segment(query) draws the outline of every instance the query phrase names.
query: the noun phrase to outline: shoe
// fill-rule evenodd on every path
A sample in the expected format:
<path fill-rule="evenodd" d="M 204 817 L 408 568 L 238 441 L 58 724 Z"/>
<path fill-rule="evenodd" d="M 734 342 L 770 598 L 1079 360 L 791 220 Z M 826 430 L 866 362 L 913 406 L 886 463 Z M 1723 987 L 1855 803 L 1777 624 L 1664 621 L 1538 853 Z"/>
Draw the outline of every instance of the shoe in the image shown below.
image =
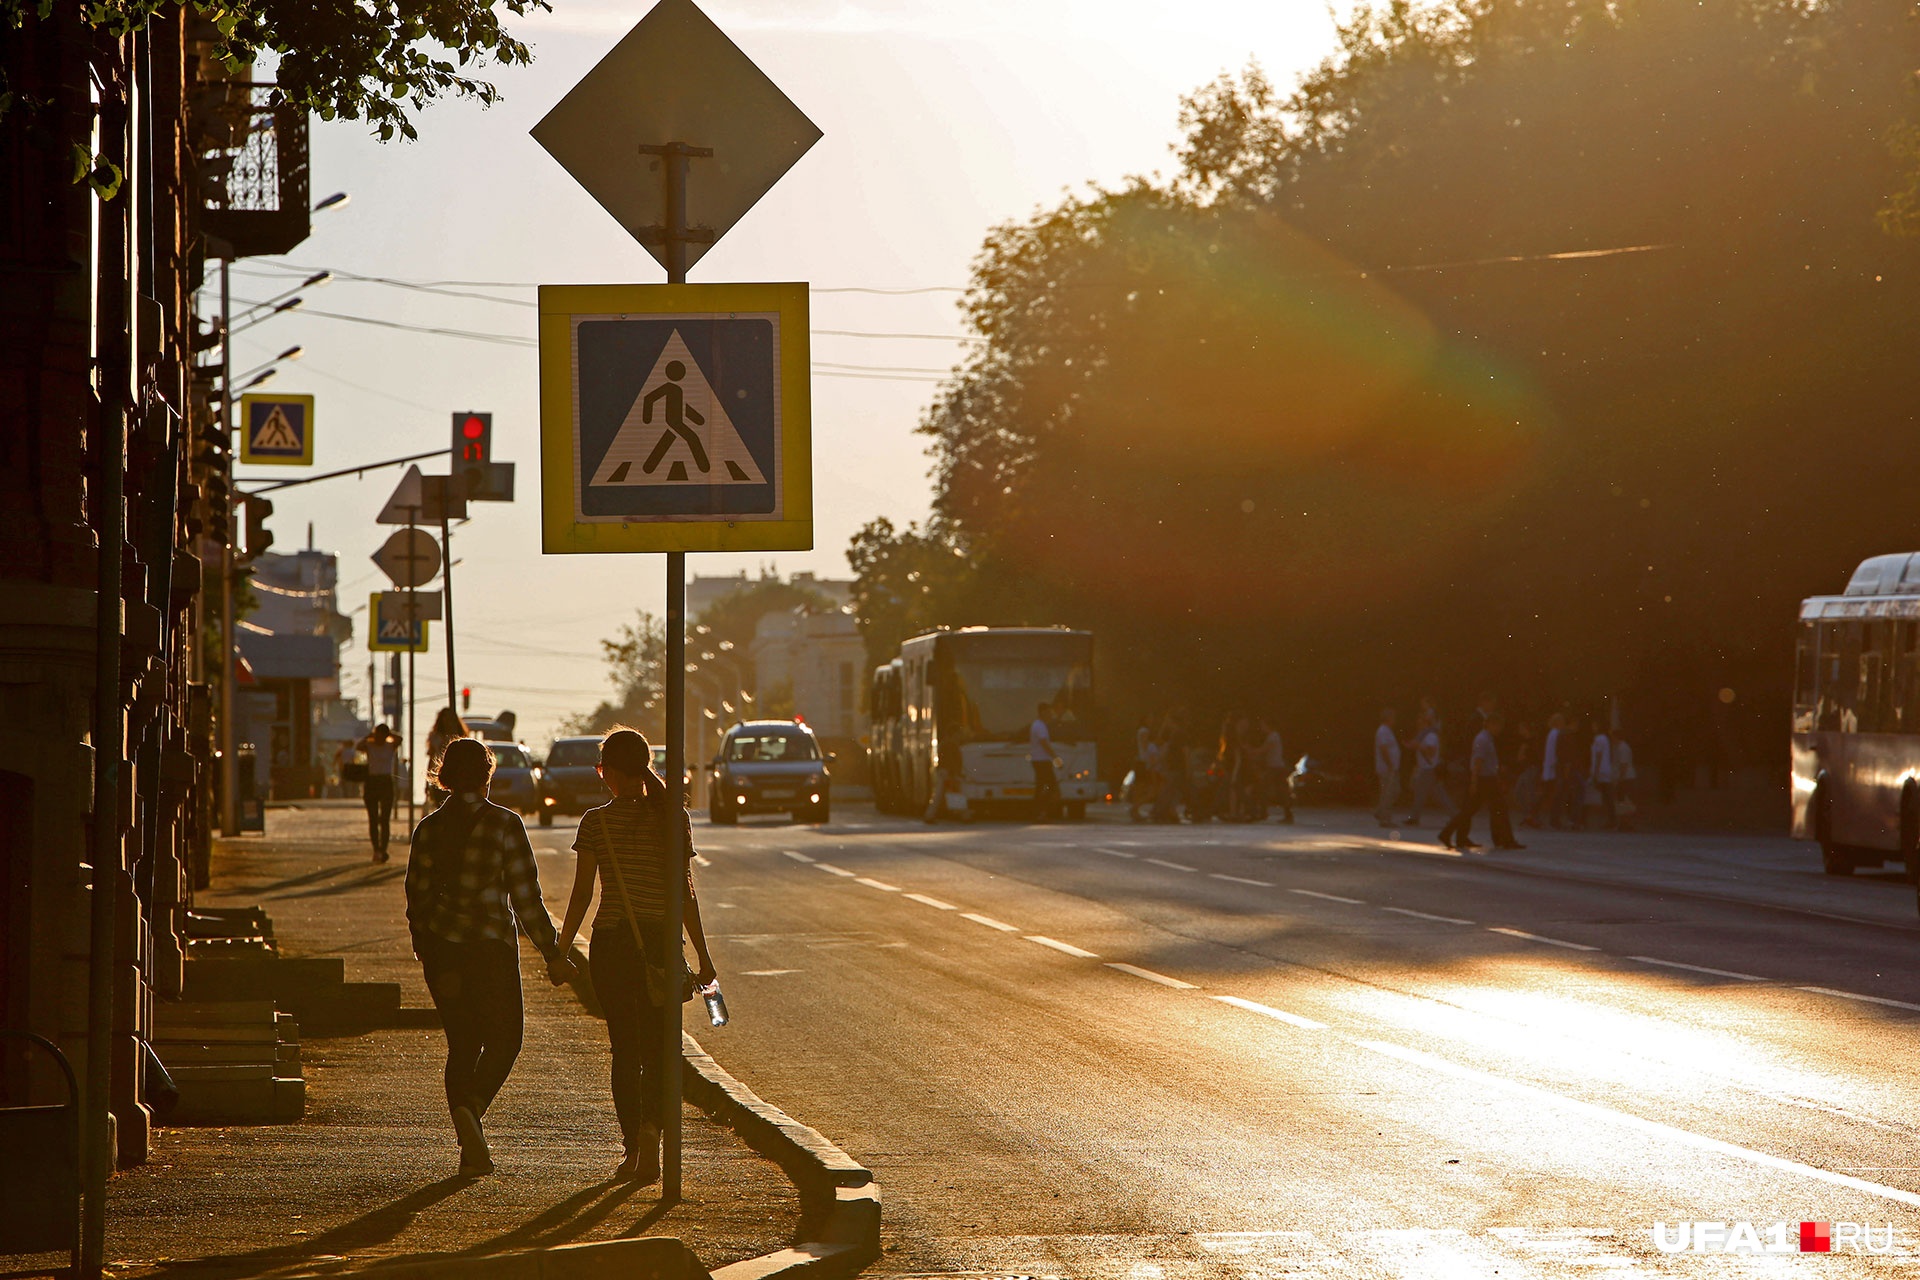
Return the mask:
<path fill-rule="evenodd" d="M 1453 846 L 1458 852 L 1472 852 L 1479 851 L 1484 847 L 1468 839 L 1462 839 Z"/>
<path fill-rule="evenodd" d="M 620 1178 L 647 1186 L 660 1178 L 660 1131 L 652 1126 L 645 1126 L 642 1130 L 638 1145 L 630 1148 L 616 1174 Z"/>
<path fill-rule="evenodd" d="M 489 1148 L 478 1116 L 469 1106 L 462 1105 L 451 1108 L 452 1120 L 461 1150 L 460 1173 L 465 1174 L 485 1174 L 494 1171 Z"/>

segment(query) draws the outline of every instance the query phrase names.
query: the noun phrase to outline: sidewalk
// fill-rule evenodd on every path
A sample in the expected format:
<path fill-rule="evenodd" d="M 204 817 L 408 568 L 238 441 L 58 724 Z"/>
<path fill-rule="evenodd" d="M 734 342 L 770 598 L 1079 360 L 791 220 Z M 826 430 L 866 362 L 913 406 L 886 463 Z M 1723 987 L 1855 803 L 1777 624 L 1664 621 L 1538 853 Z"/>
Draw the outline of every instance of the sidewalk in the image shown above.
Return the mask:
<path fill-rule="evenodd" d="M 302 1033 L 308 1117 L 296 1126 L 158 1129 L 153 1160 L 113 1181 L 107 1257 L 119 1275 L 261 1276 L 340 1268 L 379 1259 L 490 1253 L 625 1236 L 668 1235 L 681 1237 L 709 1270 L 783 1247 L 795 1238 L 800 1198 L 782 1171 L 693 1107 L 685 1110 L 685 1200 L 662 1213 L 657 1188 L 607 1182 L 621 1152 L 607 1085 L 608 1057 L 604 1030 L 567 988 L 552 988 L 532 947 L 522 942 L 528 1034 L 514 1073 L 486 1119 L 498 1171 L 490 1177 L 461 1181 L 442 1093 L 443 1038 L 437 1029 L 407 1028 L 320 1039 Z M 360 809 L 352 803 L 318 802 L 314 806 L 270 810 L 267 835 L 222 842 L 214 860 L 214 890 L 197 895 L 200 906 L 261 905 L 273 918 L 284 956 L 343 956 L 351 979 L 401 982 L 404 1008 L 431 1006 L 405 927 L 402 886 L 407 846 L 396 841 L 391 864 L 370 863 Z M 572 857 L 541 858 L 542 887 L 557 923 L 571 886 Z"/>

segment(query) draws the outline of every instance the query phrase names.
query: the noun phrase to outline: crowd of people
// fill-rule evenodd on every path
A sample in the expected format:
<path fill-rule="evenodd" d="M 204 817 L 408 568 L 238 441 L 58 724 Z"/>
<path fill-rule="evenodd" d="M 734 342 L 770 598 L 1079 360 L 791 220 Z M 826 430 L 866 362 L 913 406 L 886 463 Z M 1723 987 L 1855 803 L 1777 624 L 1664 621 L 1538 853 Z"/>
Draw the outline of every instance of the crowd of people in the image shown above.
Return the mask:
<path fill-rule="evenodd" d="M 1382 827 L 1418 827 L 1430 807 L 1444 819 L 1438 839 L 1451 847 L 1473 850 L 1472 823 L 1482 809 L 1488 814 L 1489 838 L 1496 849 L 1524 849 L 1514 834 L 1514 813 L 1522 828 L 1582 828 L 1592 824 L 1608 830 L 1631 826 L 1637 807 L 1634 792 L 1637 778 L 1632 747 L 1617 723 L 1564 708 L 1548 717 L 1543 738 L 1532 722 L 1519 722 L 1510 730 L 1494 696 L 1483 693 L 1461 738 L 1465 750 L 1452 753 L 1435 700 L 1422 697 L 1411 732 L 1401 733 L 1395 708 L 1383 708 L 1374 735 L 1372 755 L 1377 786 L 1375 816 Z M 1409 796 L 1411 812 L 1396 818 L 1394 811 L 1403 795 Z M 1457 806 L 1453 798 L 1456 788 L 1463 799 Z"/>
<path fill-rule="evenodd" d="M 1266 820 L 1275 808 L 1281 809 L 1279 822 L 1293 822 L 1292 764 L 1288 760 L 1281 734 L 1269 721 L 1242 713 L 1223 720 L 1217 738 L 1195 747 L 1180 713 L 1163 716 L 1157 724 L 1144 719 L 1136 730 L 1134 760 L 1124 786 L 1131 820 L 1137 822 L 1257 822 Z"/>

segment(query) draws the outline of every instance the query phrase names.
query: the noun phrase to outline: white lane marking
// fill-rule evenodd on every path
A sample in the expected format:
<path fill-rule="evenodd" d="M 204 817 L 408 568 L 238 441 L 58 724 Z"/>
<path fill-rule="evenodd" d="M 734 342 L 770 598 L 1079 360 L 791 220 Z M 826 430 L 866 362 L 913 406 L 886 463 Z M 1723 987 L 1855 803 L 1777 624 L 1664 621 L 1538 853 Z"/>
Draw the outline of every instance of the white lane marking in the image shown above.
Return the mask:
<path fill-rule="evenodd" d="M 855 877 L 855 883 L 886 892 L 901 892 L 900 887 L 866 877 Z"/>
<path fill-rule="evenodd" d="M 919 893 L 908 893 L 904 896 L 909 899 L 939 910 L 950 911 L 957 910 L 956 905 Z"/>
<path fill-rule="evenodd" d="M 1221 873 L 1209 873 L 1211 878 L 1223 881 L 1258 887 L 1274 887 L 1272 883 L 1256 879 L 1247 878 Z"/>
<path fill-rule="evenodd" d="M 743 971 L 743 976 L 779 976 L 799 972 L 797 969 L 768 969 L 764 970 Z"/>
<path fill-rule="evenodd" d="M 1185 981 L 1132 965 L 1118 962 L 1105 962 L 1105 967 L 1174 989 L 1189 990 L 1198 989 L 1196 985 Z"/>
<path fill-rule="evenodd" d="M 1471 925 L 1477 923 L 1472 920 L 1428 913 L 1410 909 L 1389 906 L 1381 909 L 1385 911 L 1425 920 L 1461 925 Z"/>
<path fill-rule="evenodd" d="M 1093 847 L 1093 851 L 1099 853 L 1118 858 L 1127 859 L 1134 859 L 1137 855 L 1116 849 L 1100 847 Z"/>
<path fill-rule="evenodd" d="M 1045 946 L 1078 958 L 1098 959 L 1097 954 L 1090 952 L 1068 943 L 1063 942 L 1041 935 L 1026 935 L 1026 940 Z"/>
<path fill-rule="evenodd" d="M 999 931 L 1012 933 L 1018 931 L 1018 927 L 987 916 L 971 912 L 963 912 L 961 917 Z"/>
<path fill-rule="evenodd" d="M 693 856 L 693 860 L 699 867 L 710 867 L 712 864 L 710 860 L 703 855 L 696 853 Z"/>
<path fill-rule="evenodd" d="M 1288 891 L 1292 893 L 1352 905 L 1364 905 L 1361 900 L 1317 891 L 1295 888 Z"/>
<path fill-rule="evenodd" d="M 1645 964 L 1753 982 L 1763 982 L 1769 980 L 1760 976 L 1644 956 L 1628 956 L 1629 960 Z"/>
<path fill-rule="evenodd" d="M 1317 1030 L 1326 1029 L 1326 1024 L 1295 1014 L 1240 997 L 1223 995 L 1212 997 L 1222 1002 L 1238 1008 L 1280 1021 L 1302 1029 Z"/>
<path fill-rule="evenodd" d="M 789 850 L 783 850 L 782 853 L 785 857 L 804 864 L 813 864 L 817 860 L 800 852 Z"/>
<path fill-rule="evenodd" d="M 1599 951 L 1598 947 L 1547 937 L 1508 927 L 1489 926 L 1488 931 L 1529 941 L 1570 949 L 1589 952 Z"/>
<path fill-rule="evenodd" d="M 1659 1138 L 1767 1168 L 1832 1184 L 1914 1207 L 1920 1207 L 1920 1194 L 1863 1180 L 1777 1156 L 1564 1095 L 1548 1089 L 1483 1072 L 1431 1054 L 1380 1041 L 1361 1040 L 1354 1042 L 1378 1053 L 1430 1069 L 1539 1100 Z"/>
<path fill-rule="evenodd" d="M 1798 989 L 1803 991 L 1856 1001 L 1872 1003 L 1911 1011 L 1920 1012 L 1920 1005 L 1893 999 L 1843 991 L 1836 989 L 1814 986 L 1803 986 Z"/>
<path fill-rule="evenodd" d="M 1166 868 L 1184 872 L 1195 872 L 1197 868 L 1157 858 L 1143 858 L 1143 861 Z"/>
<path fill-rule="evenodd" d="M 816 868 L 824 872 L 838 876 L 850 878 L 855 878 L 855 873 L 832 864 L 821 862 L 815 862 Z"/>

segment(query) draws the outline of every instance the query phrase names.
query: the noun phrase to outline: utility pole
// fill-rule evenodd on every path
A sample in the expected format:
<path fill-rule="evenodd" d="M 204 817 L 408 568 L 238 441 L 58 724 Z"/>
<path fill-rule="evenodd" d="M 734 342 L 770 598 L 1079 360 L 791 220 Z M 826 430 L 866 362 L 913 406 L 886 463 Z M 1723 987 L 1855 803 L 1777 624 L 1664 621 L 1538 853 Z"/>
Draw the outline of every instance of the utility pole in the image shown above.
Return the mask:
<path fill-rule="evenodd" d="M 230 838 L 239 833 L 237 738 L 235 719 L 236 706 L 235 627 L 232 480 L 232 403 L 230 259 L 221 258 L 220 283 L 222 328 L 221 359 L 220 429 L 227 439 L 226 461 L 228 501 L 227 536 L 221 548 L 221 633 L 220 672 L 221 834 Z"/>

